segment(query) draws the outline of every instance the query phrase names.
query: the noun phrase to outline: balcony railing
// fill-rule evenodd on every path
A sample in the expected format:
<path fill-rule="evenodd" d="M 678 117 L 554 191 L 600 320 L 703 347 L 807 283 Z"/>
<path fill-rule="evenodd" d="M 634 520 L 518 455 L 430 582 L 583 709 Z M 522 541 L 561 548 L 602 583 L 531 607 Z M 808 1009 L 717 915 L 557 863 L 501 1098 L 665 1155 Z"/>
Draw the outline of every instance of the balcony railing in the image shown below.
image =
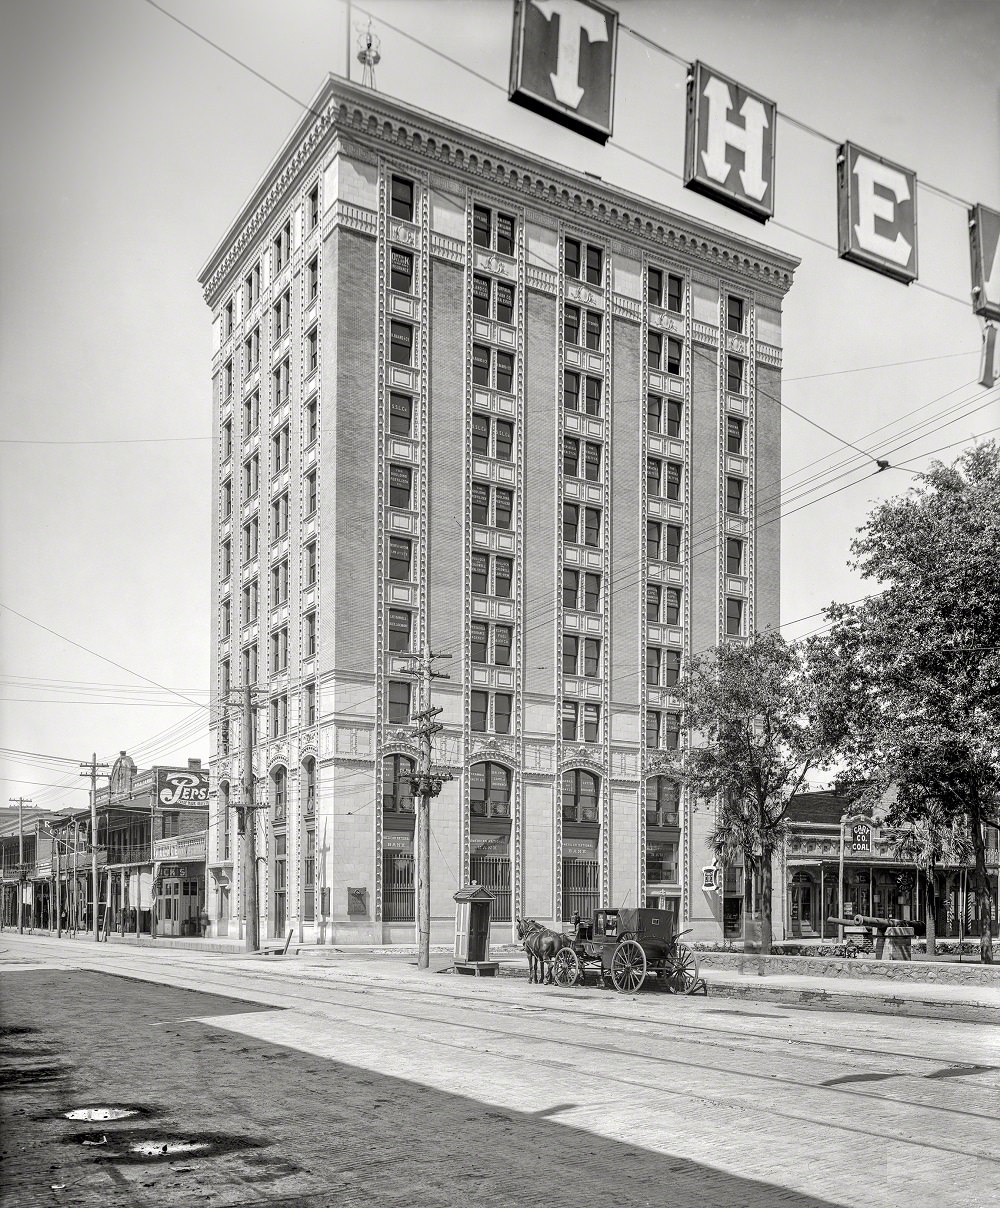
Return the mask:
<path fill-rule="evenodd" d="M 148 841 L 144 843 L 118 846 L 108 846 L 105 850 L 105 861 L 107 865 L 124 865 L 149 863 L 151 859 L 150 846 Z"/>
<path fill-rule="evenodd" d="M 646 818 L 647 826 L 658 827 L 675 827 L 679 824 L 678 820 L 679 816 L 676 809 L 660 810 L 646 810 Z"/>

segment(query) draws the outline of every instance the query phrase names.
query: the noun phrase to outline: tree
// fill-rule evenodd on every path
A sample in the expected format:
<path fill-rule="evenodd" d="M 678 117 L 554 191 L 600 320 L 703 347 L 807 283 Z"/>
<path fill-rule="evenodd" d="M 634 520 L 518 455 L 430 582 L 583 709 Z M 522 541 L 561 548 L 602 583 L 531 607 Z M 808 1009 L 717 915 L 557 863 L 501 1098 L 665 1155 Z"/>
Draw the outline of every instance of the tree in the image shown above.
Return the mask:
<path fill-rule="evenodd" d="M 728 643 L 692 659 L 680 687 L 684 722 L 696 735 L 694 746 L 675 760 L 676 776 L 700 798 L 719 799 L 719 808 L 710 842 L 719 854 L 742 853 L 744 868 L 756 871 L 761 898 L 761 952 L 769 953 L 772 940 L 771 892 L 773 854 L 783 840 L 789 803 L 804 786 L 809 772 L 827 765 L 832 749 L 825 704 L 801 651 L 784 641 L 776 631 L 753 635 L 747 643 Z"/>
<path fill-rule="evenodd" d="M 996 826 L 1000 793 L 1000 577 L 996 571 L 1000 544 L 1000 449 L 992 441 L 966 452 L 950 468 L 936 462 L 905 494 L 877 506 L 852 544 L 853 566 L 885 589 L 854 606 L 832 606 L 827 614 L 833 625 L 830 634 L 813 640 L 810 656 L 835 704 L 849 778 L 866 783 L 869 798 L 896 787 L 887 823 L 931 831 L 935 826 L 953 827 L 971 840 L 982 961 L 992 962 L 993 901 L 986 868 L 984 825 Z"/>
<path fill-rule="evenodd" d="M 972 847 L 967 835 L 957 831 L 954 824 L 949 824 L 941 807 L 936 801 L 928 800 L 922 816 L 912 821 L 896 834 L 894 852 L 897 859 L 913 864 L 924 875 L 925 893 L 926 949 L 928 955 L 936 955 L 936 919 L 937 915 L 936 872 L 940 864 L 968 863 Z"/>

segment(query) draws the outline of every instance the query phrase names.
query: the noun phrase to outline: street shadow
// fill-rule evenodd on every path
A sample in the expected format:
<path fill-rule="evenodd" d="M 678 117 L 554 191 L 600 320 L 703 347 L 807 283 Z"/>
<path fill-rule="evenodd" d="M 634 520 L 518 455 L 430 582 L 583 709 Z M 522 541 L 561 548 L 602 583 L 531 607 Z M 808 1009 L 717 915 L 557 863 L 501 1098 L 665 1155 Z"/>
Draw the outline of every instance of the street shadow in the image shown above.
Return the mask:
<path fill-rule="evenodd" d="M 25 971 L 5 979 L 3 1013 L 12 1022 L 30 1018 L 34 1033 L 17 1036 L 60 1054 L 61 1078 L 18 1088 L 5 1096 L 3 1151 L 7 1206 L 56 1204 L 162 1206 L 207 1203 L 231 1208 L 245 1203 L 353 1208 L 506 1208 L 523 1203 L 548 1208 L 703 1206 L 707 1208 L 818 1208 L 835 1203 L 792 1192 L 780 1183 L 741 1177 L 673 1153 L 644 1148 L 641 1134 L 620 1142 L 571 1123 L 576 1105 L 563 1094 L 550 1109 L 523 1112 L 492 1103 L 490 1085 L 470 1086 L 467 1094 L 448 1093 L 403 1076 L 377 1072 L 213 1026 L 210 1017 L 272 1010 L 216 996 L 88 972 Z M 63 1116 L 74 1107 L 99 1104 L 141 1107 L 141 1116 L 84 1126 Z M 631 1116 L 630 1107 L 607 1102 L 599 1107 L 612 1125 Z"/>

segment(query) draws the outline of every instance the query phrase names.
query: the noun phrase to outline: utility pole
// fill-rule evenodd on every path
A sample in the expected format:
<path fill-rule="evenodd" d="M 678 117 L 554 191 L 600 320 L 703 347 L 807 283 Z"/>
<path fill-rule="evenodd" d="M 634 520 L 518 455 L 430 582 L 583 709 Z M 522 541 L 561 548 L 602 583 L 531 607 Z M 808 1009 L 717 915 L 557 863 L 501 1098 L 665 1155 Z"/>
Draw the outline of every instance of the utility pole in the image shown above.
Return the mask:
<path fill-rule="evenodd" d="M 89 776 L 91 784 L 91 827 L 90 842 L 91 848 L 92 914 L 93 937 L 95 942 L 99 942 L 100 936 L 98 921 L 98 903 L 99 889 L 97 859 L 97 841 L 96 784 L 98 769 L 108 769 L 108 763 L 98 763 L 95 752 L 89 763 L 81 763 L 80 767 L 85 770 L 79 774 Z"/>
<path fill-rule="evenodd" d="M 32 804 L 32 799 L 26 799 L 22 797 L 8 799 L 12 802 L 16 801 L 18 806 L 18 900 L 17 904 L 18 914 L 18 933 L 23 935 L 23 887 L 25 879 L 23 842 L 23 804 Z"/>
<path fill-rule="evenodd" d="M 241 779 L 243 802 L 235 805 L 238 835 L 243 839 L 242 847 L 245 929 L 245 949 L 249 952 L 256 952 L 259 948 L 258 925 L 258 889 L 255 820 L 255 811 L 259 808 L 255 802 L 255 780 L 253 764 L 254 711 L 259 705 L 254 699 L 254 688 L 248 683 L 240 693 L 240 705 L 242 713 L 243 766 Z"/>
<path fill-rule="evenodd" d="M 414 715 L 418 723 L 416 731 L 419 738 L 420 752 L 414 787 L 418 795 L 417 830 L 417 926 L 418 968 L 426 970 L 429 966 L 430 924 L 430 801 L 440 793 L 444 781 L 452 778 L 450 773 L 432 767 L 432 738 L 444 728 L 433 719 L 443 711 L 441 707 L 431 708 L 431 688 L 433 679 L 450 679 L 447 675 L 433 670 L 433 659 L 438 658 L 450 659 L 452 655 L 434 655 L 425 641 L 422 656 L 415 662 L 420 675 L 420 708 Z"/>

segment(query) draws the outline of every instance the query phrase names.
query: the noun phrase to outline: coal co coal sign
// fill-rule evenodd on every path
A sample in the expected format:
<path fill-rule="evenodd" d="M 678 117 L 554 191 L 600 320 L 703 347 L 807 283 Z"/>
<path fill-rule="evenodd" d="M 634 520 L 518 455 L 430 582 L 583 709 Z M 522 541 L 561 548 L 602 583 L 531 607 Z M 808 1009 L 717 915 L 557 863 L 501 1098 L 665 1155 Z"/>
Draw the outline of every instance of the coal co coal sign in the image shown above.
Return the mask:
<path fill-rule="evenodd" d="M 509 91 L 510 99 L 603 144 L 612 136 L 618 23 L 617 12 L 597 0 L 516 0 Z M 774 216 L 777 106 L 763 95 L 697 61 L 688 69 L 684 185 L 764 223 Z M 907 284 L 918 278 L 916 172 L 847 141 L 836 150 L 839 252 L 842 258 Z M 1000 319 L 1000 213 L 977 204 L 969 213 L 973 310 L 988 319 Z M 650 107 L 661 121 L 662 114 L 654 102 Z"/>

